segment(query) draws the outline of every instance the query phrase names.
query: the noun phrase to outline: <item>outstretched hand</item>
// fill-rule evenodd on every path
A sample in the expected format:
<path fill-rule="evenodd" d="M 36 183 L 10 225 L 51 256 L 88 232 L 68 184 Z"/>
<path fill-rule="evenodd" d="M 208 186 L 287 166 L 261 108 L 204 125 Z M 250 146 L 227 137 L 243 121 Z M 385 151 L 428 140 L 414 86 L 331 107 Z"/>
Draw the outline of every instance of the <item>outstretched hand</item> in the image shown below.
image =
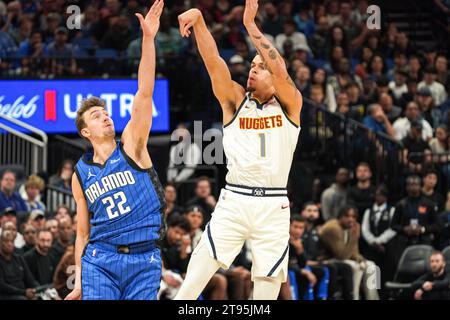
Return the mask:
<path fill-rule="evenodd" d="M 180 33 L 182 37 L 188 37 L 191 33 L 190 29 L 197 21 L 201 14 L 200 10 L 196 9 L 191 9 L 183 13 L 178 16 L 179 26 Z"/>
<path fill-rule="evenodd" d="M 146 15 L 145 18 L 139 13 L 134 13 L 139 20 L 143 33 L 144 37 L 155 37 L 158 31 L 160 23 L 160 17 L 162 13 L 164 6 L 164 0 L 155 0 L 155 1 Z"/>
<path fill-rule="evenodd" d="M 246 0 L 245 4 L 245 8 L 244 12 L 243 21 L 244 25 L 246 25 L 254 23 L 258 10 L 258 0 Z"/>

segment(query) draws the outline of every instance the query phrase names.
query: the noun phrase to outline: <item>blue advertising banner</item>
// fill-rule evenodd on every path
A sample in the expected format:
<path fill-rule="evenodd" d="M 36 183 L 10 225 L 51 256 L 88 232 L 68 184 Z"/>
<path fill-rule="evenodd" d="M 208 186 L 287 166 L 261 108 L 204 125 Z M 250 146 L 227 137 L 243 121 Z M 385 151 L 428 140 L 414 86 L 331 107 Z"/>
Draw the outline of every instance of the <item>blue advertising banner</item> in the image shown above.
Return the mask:
<path fill-rule="evenodd" d="M 138 83 L 136 79 L 111 80 L 81 80 L 0 80 L 0 113 L 27 123 L 48 133 L 76 133 L 75 120 L 77 109 L 81 100 L 91 96 L 97 96 L 106 101 L 106 108 L 114 122 L 116 131 L 122 132 L 130 118 L 134 96 L 137 90 Z M 153 118 L 151 132 L 169 132 L 169 103 L 168 80 L 159 78 L 155 83 L 153 98 Z"/>

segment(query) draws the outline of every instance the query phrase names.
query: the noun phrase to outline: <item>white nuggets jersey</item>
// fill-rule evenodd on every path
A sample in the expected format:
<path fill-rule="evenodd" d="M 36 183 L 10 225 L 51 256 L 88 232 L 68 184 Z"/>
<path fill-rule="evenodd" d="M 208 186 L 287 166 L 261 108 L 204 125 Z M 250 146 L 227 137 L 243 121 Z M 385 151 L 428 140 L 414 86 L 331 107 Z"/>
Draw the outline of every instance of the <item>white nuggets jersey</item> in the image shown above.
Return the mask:
<path fill-rule="evenodd" d="M 287 182 L 299 134 L 301 128 L 294 123 L 288 118 L 279 101 L 276 97 L 262 104 L 252 97 L 248 92 L 246 96 L 237 110 L 235 115 L 229 123 L 224 125 L 223 144 L 228 163 L 227 164 L 228 173 L 226 177 L 226 183 L 251 187 L 278 188 L 286 188 Z"/>

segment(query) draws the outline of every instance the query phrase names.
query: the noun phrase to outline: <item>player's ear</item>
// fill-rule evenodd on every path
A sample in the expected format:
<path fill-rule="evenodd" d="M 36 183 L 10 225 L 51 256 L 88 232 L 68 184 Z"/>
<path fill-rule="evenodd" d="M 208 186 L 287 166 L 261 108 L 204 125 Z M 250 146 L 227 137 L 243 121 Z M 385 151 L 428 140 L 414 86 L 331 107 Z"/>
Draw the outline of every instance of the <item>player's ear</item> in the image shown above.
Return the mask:
<path fill-rule="evenodd" d="M 87 139 L 89 138 L 91 134 L 90 135 L 90 130 L 86 127 L 82 129 L 81 132 L 82 136 Z"/>

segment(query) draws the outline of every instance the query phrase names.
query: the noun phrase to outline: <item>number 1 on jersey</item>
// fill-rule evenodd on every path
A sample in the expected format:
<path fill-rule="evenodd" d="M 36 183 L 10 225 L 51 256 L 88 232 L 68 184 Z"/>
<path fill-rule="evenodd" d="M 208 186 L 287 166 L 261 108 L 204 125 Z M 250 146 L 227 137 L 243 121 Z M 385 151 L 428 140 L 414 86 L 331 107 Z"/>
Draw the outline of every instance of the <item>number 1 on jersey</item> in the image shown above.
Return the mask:
<path fill-rule="evenodd" d="M 266 157 L 266 133 L 259 133 L 260 141 L 260 154 L 262 158 Z"/>

